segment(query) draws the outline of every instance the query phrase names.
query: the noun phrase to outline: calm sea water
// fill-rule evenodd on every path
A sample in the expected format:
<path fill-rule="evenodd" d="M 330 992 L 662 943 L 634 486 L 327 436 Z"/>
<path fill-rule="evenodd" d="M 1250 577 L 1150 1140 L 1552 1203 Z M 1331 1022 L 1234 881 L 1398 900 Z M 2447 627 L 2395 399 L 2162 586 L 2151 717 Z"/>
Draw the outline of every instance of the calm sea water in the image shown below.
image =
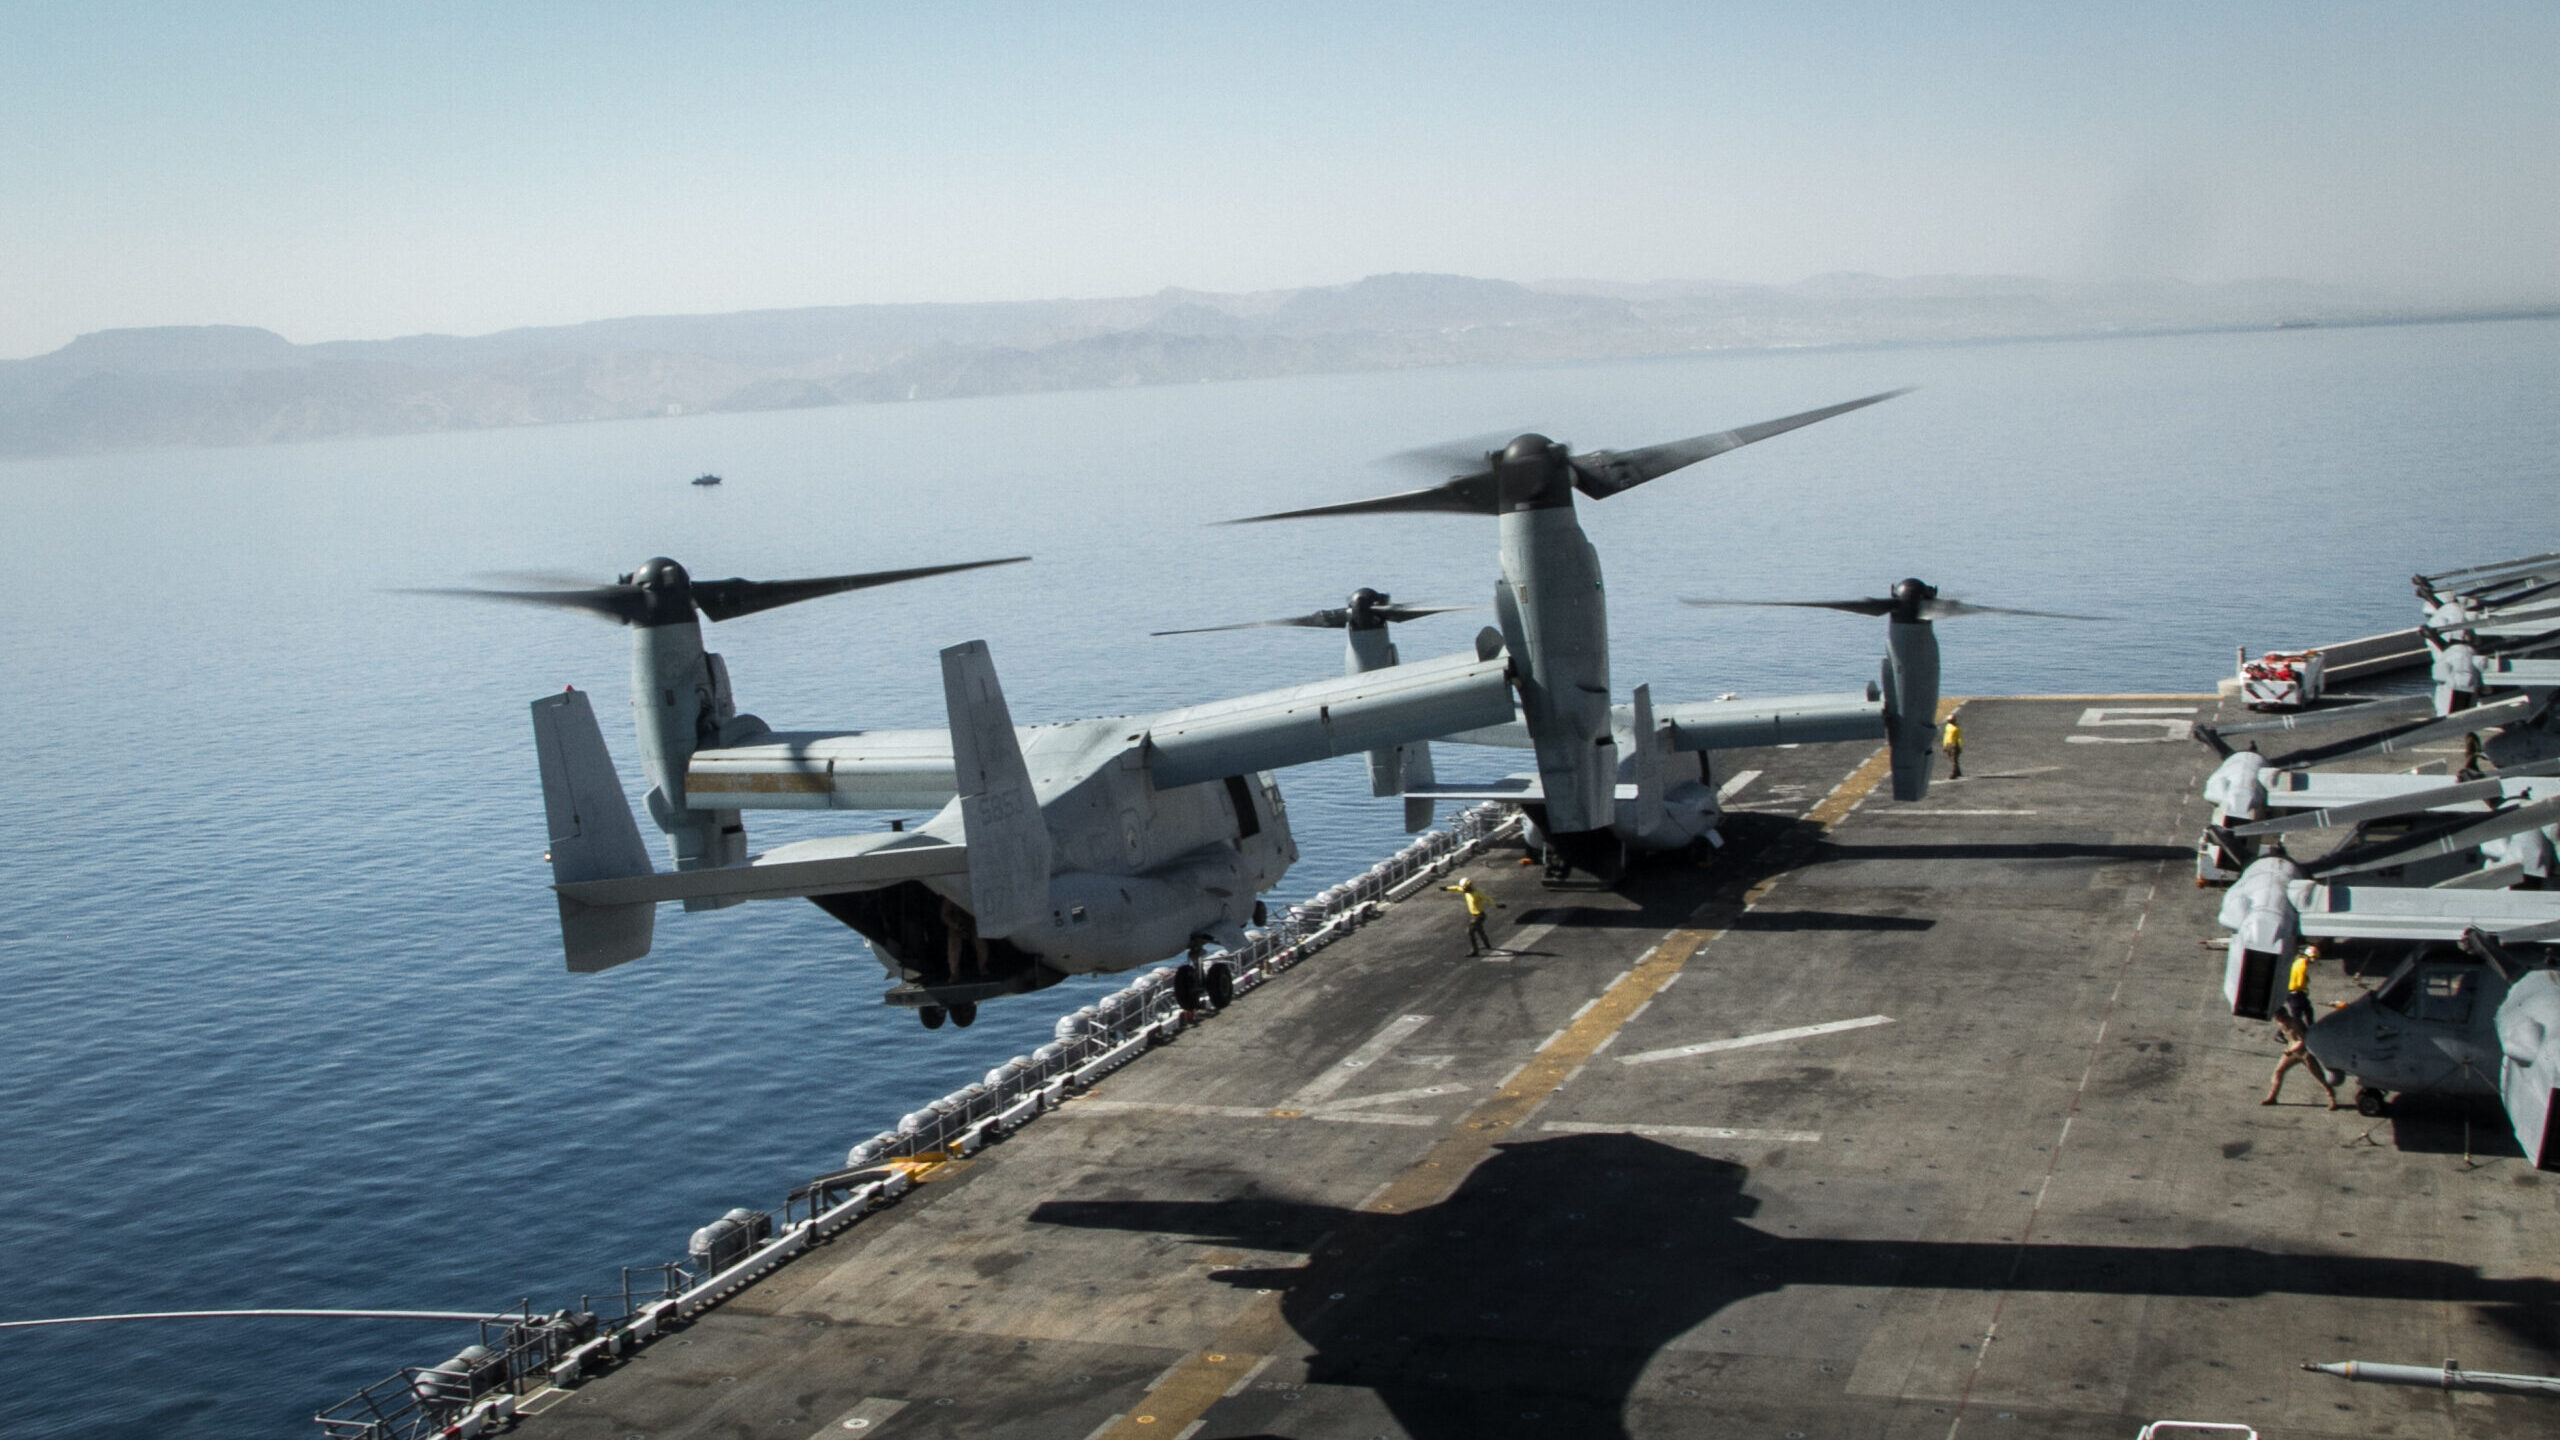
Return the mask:
<path fill-rule="evenodd" d="M 9 1317 L 165 1308 L 554 1306 L 614 1284 L 618 1265 L 675 1257 L 690 1230 L 733 1204 L 764 1206 L 905 1110 L 1036 1044 L 1090 984 L 990 1006 L 975 1030 L 929 1034 L 876 1002 L 886 980 L 857 937 L 804 904 L 663 917 L 654 956 L 601 977 L 569 976 L 559 960 L 525 701 L 571 682 L 595 689 L 630 780 L 624 636 L 584 618 L 386 593 L 531 567 L 607 576 L 664 552 L 706 575 L 792 576 L 1031 552 L 1038 563 L 821 602 L 713 627 L 745 706 L 783 728 L 939 724 L 938 647 L 984 636 L 1025 720 L 1145 709 L 1336 673 L 1337 635 L 1283 630 L 1150 641 L 1146 631 L 1300 612 L 1370 583 L 1412 602 L 1480 600 L 1493 574 L 1491 522 L 1426 516 L 1224 530 L 1206 521 L 1417 484 L 1368 463 L 1383 452 L 1510 427 L 1590 446 L 1643 445 L 1911 383 L 1923 390 L 1583 509 L 1610 576 L 1619 690 L 1648 679 L 1665 698 L 1857 688 L 1874 673 L 1881 626 L 1827 613 L 1688 610 L 1678 595 L 1797 598 L 1872 594 L 1908 572 L 1976 601 L 2122 616 L 2103 627 L 1986 619 L 1944 627 L 1949 693 L 2198 688 L 2226 671 L 2232 648 L 2336 639 L 2408 623 L 2408 573 L 2559 547 L 2560 323 L 2516 323 L 1715 356 L 1635 364 L 1420 372 L 3 464 L 11 602 L 0 613 L 10 814 L 0 858 L 0 1257 Z M 0 1434 L 31 1436 L 310 1435 L 309 1413 L 402 1364 L 439 1361 L 471 1337 L 421 1325 L 270 1321 L 0 1333 Z M 1367 800 L 1356 760 L 1286 776 L 1303 859 L 1283 897 L 1317 890 L 1399 844 L 1394 807 Z M 1408 655 L 1463 648 L 1481 618 L 1451 615 L 1404 631 Z M 1498 777 L 1516 756 L 1455 751 L 1444 778 Z M 750 816 L 760 844 L 825 832 L 825 822 Z"/>

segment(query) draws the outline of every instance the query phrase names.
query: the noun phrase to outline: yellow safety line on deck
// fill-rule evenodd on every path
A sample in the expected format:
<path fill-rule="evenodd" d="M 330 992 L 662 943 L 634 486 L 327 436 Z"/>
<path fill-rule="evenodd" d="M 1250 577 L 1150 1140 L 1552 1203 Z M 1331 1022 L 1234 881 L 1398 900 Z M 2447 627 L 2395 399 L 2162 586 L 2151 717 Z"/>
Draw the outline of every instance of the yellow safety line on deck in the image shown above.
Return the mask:
<path fill-rule="evenodd" d="M 1683 928 L 1668 932 L 1651 951 L 1542 1048 L 1497 1094 L 1471 1111 L 1413 1167 L 1395 1177 L 1361 1208 L 1372 1213 L 1402 1213 L 1436 1204 L 1591 1059 L 1597 1050 L 1673 979 L 1699 950 L 1725 932 L 1720 928 Z M 1260 1298 L 1224 1330 L 1216 1347 L 1189 1355 L 1164 1374 L 1133 1407 L 1089 1440 L 1124 1440 L 1175 1435 L 1204 1416 L 1240 1377 L 1287 1342 L 1278 1296 Z M 1890 772 L 1889 746 L 1874 752 L 1804 817 L 1826 831 L 1850 813 Z M 1774 874 L 1754 884 L 1742 897 L 1743 910 L 1757 904 L 1779 880 Z M 1963 700 L 1942 701 L 1939 722 L 1951 716 Z"/>
<path fill-rule="evenodd" d="M 1210 1349 L 1193 1353 L 1163 1374 L 1132 1409 L 1088 1438 L 1092 1440 L 1128 1440 L 1132 1437 L 1153 1437 L 1157 1440 L 1170 1440 L 1198 1419 L 1264 1360 L 1263 1355 Z"/>

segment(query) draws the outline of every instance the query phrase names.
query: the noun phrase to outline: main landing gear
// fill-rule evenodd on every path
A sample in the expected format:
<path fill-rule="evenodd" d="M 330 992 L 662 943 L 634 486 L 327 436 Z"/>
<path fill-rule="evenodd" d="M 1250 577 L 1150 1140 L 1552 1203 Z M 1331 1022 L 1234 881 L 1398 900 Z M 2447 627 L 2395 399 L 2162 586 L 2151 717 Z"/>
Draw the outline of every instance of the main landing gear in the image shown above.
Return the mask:
<path fill-rule="evenodd" d="M 1233 1002 L 1234 994 L 1233 966 L 1223 964 L 1215 965 L 1194 961 L 1174 970 L 1173 985 L 1177 1002 L 1184 1010 L 1199 1010 L 1205 1000 L 1211 1008 L 1223 1009 Z"/>
<path fill-rule="evenodd" d="M 2355 1097 L 2355 1107 L 2360 1115 L 2370 1118 L 2381 1117 L 2387 1113 L 2388 1103 L 2385 1092 L 2369 1087 L 2359 1085 Z"/>
<path fill-rule="evenodd" d="M 977 1016 L 977 1005 L 973 1002 L 956 1002 L 947 1007 L 939 1005 L 926 1005 L 918 1008 L 918 1017 L 925 1029 L 932 1030 L 941 1028 L 946 1020 L 958 1028 L 966 1028 L 972 1025 Z"/>

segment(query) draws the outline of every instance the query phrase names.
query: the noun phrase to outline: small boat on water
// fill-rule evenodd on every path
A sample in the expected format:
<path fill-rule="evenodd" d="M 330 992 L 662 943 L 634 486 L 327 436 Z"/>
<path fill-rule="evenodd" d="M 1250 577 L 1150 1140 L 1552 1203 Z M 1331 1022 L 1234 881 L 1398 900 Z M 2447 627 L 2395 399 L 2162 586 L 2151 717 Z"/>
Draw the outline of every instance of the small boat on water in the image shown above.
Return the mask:
<path fill-rule="evenodd" d="M 715 473 L 705 473 L 693 479 L 690 484 L 697 487 L 716 487 L 723 483 L 722 477 Z"/>

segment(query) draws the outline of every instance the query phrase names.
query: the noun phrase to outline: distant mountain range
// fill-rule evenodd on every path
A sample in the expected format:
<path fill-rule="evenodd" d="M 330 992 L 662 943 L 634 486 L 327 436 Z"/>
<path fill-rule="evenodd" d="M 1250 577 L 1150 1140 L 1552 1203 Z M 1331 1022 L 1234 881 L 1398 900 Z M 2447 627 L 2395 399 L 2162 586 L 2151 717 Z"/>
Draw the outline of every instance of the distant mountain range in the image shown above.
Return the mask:
<path fill-rule="evenodd" d="M 1555 281 L 1530 284 L 1431 274 L 1386 274 L 1339 286 L 1235 295 L 1179 290 L 1123 299 L 851 306 L 610 320 L 465 337 L 433 335 L 300 345 L 252 326 L 172 327 L 95 332 L 45 356 L 0 363 L 0 456 L 267 442 L 730 411 L 762 410 L 1442 365 L 1643 357 L 1712 349 L 1928 341 L 2447 318 L 2417 305 L 2306 283 L 2059 282 L 2015 277 L 1825 275 L 1791 285 Z"/>

